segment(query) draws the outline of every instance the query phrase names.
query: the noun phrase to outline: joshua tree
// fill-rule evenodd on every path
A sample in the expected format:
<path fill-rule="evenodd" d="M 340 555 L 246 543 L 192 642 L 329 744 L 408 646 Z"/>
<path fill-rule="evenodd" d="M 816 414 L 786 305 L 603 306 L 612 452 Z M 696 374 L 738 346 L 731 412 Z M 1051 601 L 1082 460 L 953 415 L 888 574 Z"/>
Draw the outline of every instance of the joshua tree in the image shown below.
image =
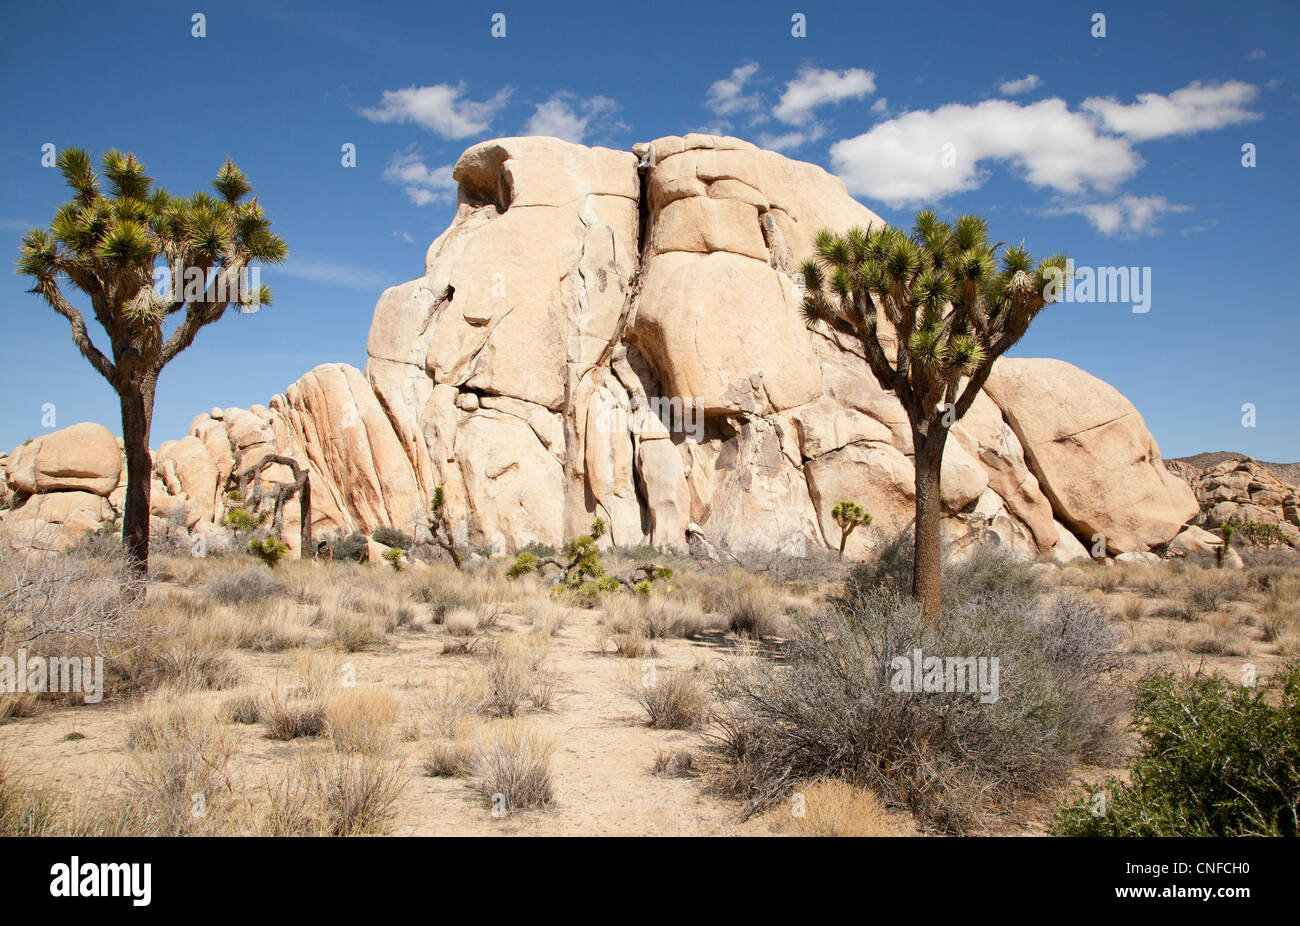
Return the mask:
<path fill-rule="evenodd" d="M 948 224 L 928 210 L 917 213 L 911 235 L 897 228 L 853 229 L 842 235 L 822 230 L 815 239 L 816 256 L 800 265 L 806 289 L 802 312 L 808 325 L 826 324 L 859 340 L 870 369 L 882 387 L 894 393 L 908 414 L 915 454 L 915 542 L 912 592 L 932 620 L 938 620 L 942 609 L 940 562 L 941 462 L 949 428 L 966 413 L 986 381 L 994 361 L 1021 338 L 1038 312 L 1063 293 L 1066 258 L 1060 254 L 1035 265 L 1025 247 L 990 243 L 985 219 L 967 214 Z"/>
<path fill-rule="evenodd" d="M 434 542 L 448 554 L 457 570 L 463 570 L 462 559 L 457 548 L 446 511 L 446 498 L 443 486 L 439 485 L 434 489 L 431 505 L 430 531 Z"/>
<path fill-rule="evenodd" d="M 856 502 L 845 500 L 837 503 L 832 510 L 832 516 L 842 532 L 839 547 L 839 559 L 843 560 L 845 547 L 849 536 L 859 526 L 869 526 L 872 522 L 872 517 Z"/>
<path fill-rule="evenodd" d="M 69 321 L 72 340 L 93 368 L 105 378 L 119 396 L 127 469 L 127 487 L 123 519 L 123 542 L 130 567 L 141 574 L 147 571 L 151 481 L 149 443 L 157 380 L 163 367 L 191 344 L 200 329 L 220 319 L 231 303 L 248 312 L 271 300 L 266 286 L 250 287 L 246 272 L 253 262 L 280 263 L 288 254 L 285 242 L 274 234 L 256 197 L 246 200 L 253 187 L 228 157 L 213 182 L 217 197 L 200 192 L 186 199 L 155 188 L 143 165 L 132 155 L 110 150 L 101 160 L 109 191 L 105 196 L 88 152 L 65 148 L 56 161 L 75 197 L 57 210 L 49 227 L 29 231 L 22 240 L 17 271 L 36 280 L 32 290 Z M 82 291 L 109 340 L 111 360 L 92 343 L 82 312 L 69 301 L 60 286 L 66 281 Z M 162 295 L 155 288 L 155 266 L 161 261 L 168 287 Z M 163 330 L 174 317 L 180 319 L 169 335 Z"/>

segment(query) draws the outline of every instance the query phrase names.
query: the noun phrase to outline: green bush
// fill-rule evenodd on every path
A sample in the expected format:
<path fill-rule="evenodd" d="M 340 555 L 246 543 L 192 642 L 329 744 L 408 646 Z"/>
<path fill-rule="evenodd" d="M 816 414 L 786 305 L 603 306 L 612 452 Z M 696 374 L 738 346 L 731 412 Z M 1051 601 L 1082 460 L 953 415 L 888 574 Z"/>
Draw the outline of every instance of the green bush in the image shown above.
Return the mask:
<path fill-rule="evenodd" d="M 1141 739 L 1138 755 L 1130 763 L 1130 782 L 1107 779 L 1101 795 L 1087 794 L 1058 811 L 1052 831 L 1061 835 L 1114 836 L 1297 836 L 1300 813 L 1300 659 L 1282 665 L 1268 681 L 1249 688 L 1212 675 L 1181 676 L 1168 670 L 1150 673 L 1137 682 L 1133 725 Z"/>
<path fill-rule="evenodd" d="M 412 546 L 412 538 L 407 534 L 393 527 L 387 526 L 379 526 L 372 532 L 371 538 L 379 543 L 392 548 L 407 550 Z"/>
<path fill-rule="evenodd" d="M 257 556 L 269 566 L 274 567 L 289 551 L 288 546 L 281 540 L 273 536 L 269 536 L 260 540 L 254 539 L 249 541 L 248 546 L 249 552 Z"/>
<path fill-rule="evenodd" d="M 252 531 L 259 527 L 264 519 L 248 511 L 240 505 L 227 511 L 224 521 L 225 525 L 237 533 Z"/>
<path fill-rule="evenodd" d="M 383 558 L 390 564 L 395 571 L 399 571 L 403 568 L 404 552 L 401 548 L 393 547 L 386 551 Z"/>

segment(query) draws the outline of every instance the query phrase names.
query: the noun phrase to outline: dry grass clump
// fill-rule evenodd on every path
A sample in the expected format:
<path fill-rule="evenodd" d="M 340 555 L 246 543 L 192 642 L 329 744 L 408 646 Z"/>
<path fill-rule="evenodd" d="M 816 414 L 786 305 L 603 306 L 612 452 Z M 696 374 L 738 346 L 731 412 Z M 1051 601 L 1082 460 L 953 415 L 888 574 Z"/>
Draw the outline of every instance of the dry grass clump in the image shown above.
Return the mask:
<path fill-rule="evenodd" d="M 1121 615 L 1125 621 L 1139 621 L 1149 613 L 1149 607 L 1147 600 L 1139 596 L 1132 595 L 1124 597 L 1121 607 Z"/>
<path fill-rule="evenodd" d="M 424 711 L 428 726 L 434 738 L 426 753 L 423 765 L 424 774 L 436 777 L 463 777 L 467 775 L 476 747 L 473 738 L 480 725 L 479 714 L 487 700 L 487 674 L 480 672 L 466 672 L 457 676 L 441 678 L 435 682 Z"/>
<path fill-rule="evenodd" d="M 133 835 L 173 836 L 210 835 L 222 832 L 232 804 L 233 788 L 227 770 L 234 748 L 213 715 L 192 704 L 186 702 L 165 708 L 157 703 L 146 705 L 128 720 L 126 743 L 131 764 L 123 779 L 123 799 L 120 809 L 122 829 Z"/>
<path fill-rule="evenodd" d="M 268 738 L 285 741 L 303 737 L 316 737 L 326 733 L 326 710 L 324 702 L 318 698 L 304 698 L 284 697 L 278 691 L 273 691 L 262 714 Z"/>
<path fill-rule="evenodd" d="M 521 638 L 507 637 L 495 642 L 488 652 L 485 668 L 486 690 L 482 711 L 493 716 L 506 718 L 513 717 L 526 710 L 549 710 L 554 696 L 554 683 L 544 665 L 547 638 L 537 635 Z"/>
<path fill-rule="evenodd" d="M 387 835 L 391 833 L 397 814 L 397 802 L 406 783 L 399 764 L 393 764 L 367 754 L 337 752 L 331 756 L 307 760 L 302 768 L 306 789 L 318 812 L 318 825 L 323 834 L 333 836 Z"/>
<path fill-rule="evenodd" d="M 442 625 L 446 633 L 455 637 L 466 637 L 477 633 L 479 626 L 479 616 L 468 608 L 458 607 L 448 612 L 442 621 Z"/>
<path fill-rule="evenodd" d="M 65 806 L 56 793 L 35 783 L 34 777 L 19 770 L 10 756 L 0 754 L 0 837 L 58 835 L 63 831 Z"/>
<path fill-rule="evenodd" d="M 241 672 L 224 648 L 211 644 L 180 640 L 144 651 L 139 654 L 141 680 L 147 678 L 146 687 L 169 686 L 181 692 L 228 689 L 240 684 Z"/>
<path fill-rule="evenodd" d="M 259 694 L 250 692 L 230 696 L 222 703 L 222 712 L 226 721 L 231 723 L 249 725 L 260 723 L 263 719 L 264 705 L 263 699 Z"/>
<path fill-rule="evenodd" d="M 708 706 L 705 681 L 698 672 L 657 672 L 629 688 L 630 694 L 646 713 L 649 726 L 659 729 L 688 729 L 698 726 L 706 717 Z"/>
<path fill-rule="evenodd" d="M 676 777 L 687 778 L 696 777 L 700 772 L 698 761 L 694 752 L 683 748 L 665 749 L 661 748 L 656 751 L 655 759 L 651 769 L 652 774 L 662 777 Z"/>
<path fill-rule="evenodd" d="M 727 629 L 736 634 L 757 639 L 779 635 L 784 631 L 780 602 L 770 587 L 756 581 L 746 579 L 736 580 L 734 576 L 726 591 L 722 612 L 726 619 Z"/>
<path fill-rule="evenodd" d="M 568 620 L 568 610 L 550 599 L 546 599 L 531 605 L 527 610 L 528 621 L 535 631 L 553 638 L 559 636 Z"/>
<path fill-rule="evenodd" d="M 825 837 L 877 837 L 898 835 L 879 799 L 870 791 L 838 779 L 821 779 L 791 796 L 790 806 L 780 805 L 771 811 L 775 824 L 781 830 L 804 836 Z"/>
<path fill-rule="evenodd" d="M 385 634 L 382 628 L 377 626 L 373 618 L 369 616 L 336 613 L 329 619 L 328 626 L 331 640 L 342 651 L 352 653 L 379 648 L 384 643 Z"/>
<path fill-rule="evenodd" d="M 611 625 L 625 632 L 634 627 L 640 628 L 647 639 L 693 638 L 714 626 L 696 596 L 674 593 L 670 595 L 620 596 L 612 598 L 608 605 Z"/>
<path fill-rule="evenodd" d="M 346 752 L 373 755 L 387 754 L 393 746 L 392 726 L 398 715 L 399 704 L 392 694 L 382 688 L 353 688 L 341 689 L 330 698 L 325 707 L 325 730 L 337 749 Z"/>
<path fill-rule="evenodd" d="M 477 745 L 469 767 L 470 787 L 483 798 L 495 816 L 502 817 L 519 811 L 552 803 L 555 798 L 550 763 L 555 746 L 549 738 L 516 720 L 509 720 L 494 725 L 486 731 Z"/>
<path fill-rule="evenodd" d="M 602 629 L 597 638 L 597 650 L 603 654 L 609 646 L 613 647 L 615 654 L 624 658 L 637 658 L 656 655 L 657 650 L 647 636 L 644 628 L 638 625 L 630 626 L 613 626 Z"/>
<path fill-rule="evenodd" d="M 294 654 L 292 666 L 301 684 L 295 693 L 300 697 L 311 698 L 326 698 L 339 684 L 342 665 L 338 656 L 332 653 L 313 651 L 303 651 Z"/>
<path fill-rule="evenodd" d="M 290 587 L 268 569 L 261 567 L 250 567 L 234 572 L 220 573 L 209 580 L 206 587 L 208 597 L 219 605 L 240 606 L 285 597 L 290 594 Z"/>

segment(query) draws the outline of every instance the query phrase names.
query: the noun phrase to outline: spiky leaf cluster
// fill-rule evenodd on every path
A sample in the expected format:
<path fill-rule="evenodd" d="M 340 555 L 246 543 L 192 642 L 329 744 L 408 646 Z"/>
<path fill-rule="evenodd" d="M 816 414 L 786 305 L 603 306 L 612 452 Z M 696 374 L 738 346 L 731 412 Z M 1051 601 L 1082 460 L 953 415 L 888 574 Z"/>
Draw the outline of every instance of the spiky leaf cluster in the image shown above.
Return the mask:
<path fill-rule="evenodd" d="M 906 405 L 914 405 L 931 414 L 948 402 L 957 402 L 961 378 L 977 376 L 1024 334 L 1033 319 L 1054 298 L 1067 263 L 1061 254 L 1035 264 L 1026 248 L 991 243 L 985 219 L 965 214 L 949 224 L 927 209 L 917 214 L 911 234 L 895 227 L 853 228 L 841 236 L 825 229 L 815 237 L 815 255 L 800 266 L 806 289 L 801 311 L 808 326 L 828 325 L 862 339 L 871 369 L 884 388 L 895 390 Z M 881 342 L 893 338 L 897 356 L 891 361 Z"/>
<path fill-rule="evenodd" d="M 34 279 L 31 291 L 41 296 L 72 324 L 74 340 L 94 366 L 113 382 L 119 372 L 89 341 L 82 316 L 63 294 L 62 283 L 69 282 L 89 296 L 94 317 L 109 335 L 118 364 L 129 358 L 134 370 L 122 372 L 130 378 L 158 370 L 191 342 L 198 328 L 219 318 L 232 303 L 244 310 L 271 303 L 271 292 L 265 285 L 250 291 L 244 273 L 252 263 L 281 263 L 289 253 L 283 240 L 271 232 L 269 222 L 244 173 L 228 158 L 212 183 L 216 196 L 201 191 L 189 197 L 174 196 L 155 185 L 136 156 L 111 149 L 101 158 L 102 176 L 95 171 L 90 153 L 71 147 L 60 152 L 56 162 L 74 196 L 57 210 L 48 228 L 32 229 L 22 239 L 16 271 Z M 155 268 L 165 265 L 171 285 L 165 294 L 155 290 Z M 176 331 L 164 342 L 164 325 L 169 316 L 186 313 Z"/>

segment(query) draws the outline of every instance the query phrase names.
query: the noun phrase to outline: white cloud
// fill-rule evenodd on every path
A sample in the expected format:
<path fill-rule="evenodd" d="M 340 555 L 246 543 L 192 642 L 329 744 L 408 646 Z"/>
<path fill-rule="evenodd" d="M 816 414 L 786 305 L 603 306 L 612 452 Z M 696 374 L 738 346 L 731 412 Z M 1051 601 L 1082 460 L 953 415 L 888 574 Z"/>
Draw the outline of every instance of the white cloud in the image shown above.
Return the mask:
<path fill-rule="evenodd" d="M 1246 56 L 1248 60 L 1262 60 L 1266 58 L 1266 53 L 1264 49 L 1260 48 L 1254 48 Z"/>
<path fill-rule="evenodd" d="M 383 92 L 380 103 L 377 107 L 362 109 L 361 114 L 372 122 L 414 122 L 448 139 L 457 139 L 480 134 L 487 131 L 495 114 L 508 100 L 512 91 L 507 86 L 485 101 L 475 101 L 464 97 L 465 85 L 461 83 L 454 86 L 446 84 L 408 88 Z"/>
<path fill-rule="evenodd" d="M 1188 212 L 1191 207 L 1181 204 L 1171 203 L 1163 196 L 1139 196 L 1131 194 L 1126 194 L 1108 202 L 1069 204 L 1050 209 L 1048 214 L 1078 214 L 1084 216 L 1095 229 L 1105 235 L 1120 234 L 1130 236 L 1155 233 L 1160 230 L 1157 224 L 1160 218 L 1167 214 Z"/>
<path fill-rule="evenodd" d="M 825 127 L 818 125 L 814 125 L 806 131 L 796 131 L 780 134 L 763 133 L 759 136 L 758 145 L 763 148 L 783 152 L 792 151 L 806 144 L 819 140 L 825 133 Z"/>
<path fill-rule="evenodd" d="M 546 102 L 537 105 L 533 114 L 525 124 L 522 131 L 527 135 L 551 136 L 575 143 L 581 143 L 588 134 L 592 120 L 616 111 L 619 107 L 614 100 L 601 96 L 582 99 L 567 91 L 555 92 Z"/>
<path fill-rule="evenodd" d="M 1258 87 L 1242 81 L 1230 81 L 1216 85 L 1197 81 L 1166 96 L 1156 93 L 1139 94 L 1136 103 L 1125 105 L 1111 98 L 1090 98 L 1083 101 L 1081 108 L 1096 115 L 1106 129 L 1142 141 L 1209 130 L 1257 119 L 1261 116 L 1244 108 L 1258 93 Z"/>
<path fill-rule="evenodd" d="M 888 111 L 888 103 L 887 98 L 881 97 L 872 104 L 871 111 L 878 114 L 886 114 Z"/>
<path fill-rule="evenodd" d="M 414 238 L 407 232 L 403 230 L 398 231 L 394 231 L 391 233 L 393 237 L 398 237 L 406 243 L 411 244 L 415 243 Z"/>
<path fill-rule="evenodd" d="M 709 88 L 705 105 L 716 114 L 725 115 L 757 109 L 760 105 L 758 95 L 743 95 L 744 87 L 759 69 L 759 65 L 751 61 L 734 68 L 729 76 L 715 81 Z"/>
<path fill-rule="evenodd" d="M 1042 84 L 1041 78 L 1035 74 L 1030 74 L 1022 78 L 1006 81 L 1000 84 L 999 89 L 1003 95 L 1013 96 L 1028 92 L 1037 88 Z"/>
<path fill-rule="evenodd" d="M 1092 117 L 1070 111 L 1063 100 L 1053 98 L 1025 105 L 1003 100 L 988 100 L 977 105 L 949 104 L 932 111 L 912 111 L 878 124 L 864 134 L 836 142 L 829 150 L 834 171 L 844 180 L 850 192 L 876 199 L 894 207 L 939 199 L 952 193 L 979 188 L 987 178 L 980 165 L 986 161 L 1003 161 L 1021 170 L 1029 184 L 1075 194 L 1089 187 L 1107 190 L 1136 173 L 1143 163 L 1127 139 L 1100 134 Z M 951 155 L 950 167 L 944 155 Z"/>
<path fill-rule="evenodd" d="M 788 83 L 773 113 L 780 121 L 793 125 L 804 125 L 810 122 L 816 108 L 848 99 L 860 99 L 873 93 L 876 85 L 873 72 L 857 68 L 841 71 L 814 68 L 806 66 L 801 68 L 796 78 Z"/>
<path fill-rule="evenodd" d="M 422 206 L 437 202 L 448 202 L 455 199 L 458 185 L 452 176 L 454 164 L 433 168 L 428 167 L 414 149 L 396 154 L 386 168 L 383 175 L 386 180 L 402 185 L 409 198 L 417 205 Z"/>

